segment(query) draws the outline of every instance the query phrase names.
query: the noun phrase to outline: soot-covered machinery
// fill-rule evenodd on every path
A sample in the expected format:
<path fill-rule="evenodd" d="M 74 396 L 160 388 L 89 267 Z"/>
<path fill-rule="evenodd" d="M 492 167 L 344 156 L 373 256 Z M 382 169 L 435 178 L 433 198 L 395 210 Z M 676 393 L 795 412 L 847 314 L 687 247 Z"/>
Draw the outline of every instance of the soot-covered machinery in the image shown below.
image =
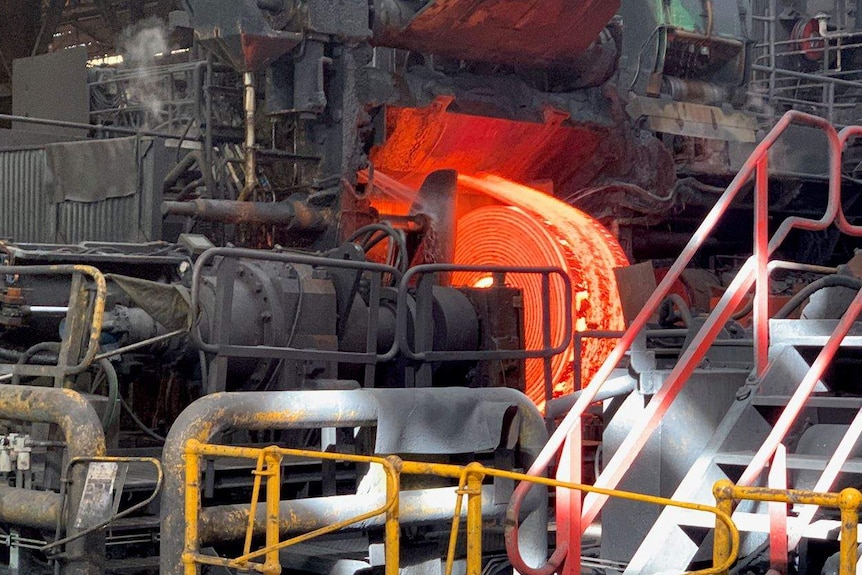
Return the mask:
<path fill-rule="evenodd" d="M 193 236 L 182 245 L 81 244 L 77 246 L 11 245 L 4 246 L 3 334 L 4 426 L 0 470 L 4 475 L 4 524 L 11 526 L 8 566 L 26 573 L 56 568 L 69 573 L 155 569 L 161 557 L 161 573 L 182 569 L 184 451 L 187 439 L 245 445 L 268 445 L 356 454 L 384 453 L 430 456 L 440 462 L 485 461 L 506 468 L 523 468 L 544 440 L 544 422 L 524 395 L 525 357 L 551 356 L 555 349 L 525 353 L 522 291 L 505 285 L 507 273 L 534 274 L 553 283 L 557 271 L 481 267 L 493 280 L 484 288 L 455 288 L 438 279 L 454 272 L 453 266 L 411 267 L 415 287 L 400 267 L 365 261 L 362 245 L 350 241 L 327 255 L 214 247 L 195 253 L 207 240 Z M 288 513 L 283 532 L 296 534 L 324 526 L 333 513 L 343 518 L 377 496 L 377 476 L 359 464 L 318 464 L 301 460 L 284 462 L 285 499 L 306 502 Z M 254 484 L 248 464 L 213 461 L 205 472 L 204 505 L 213 506 L 200 540 L 228 556 L 244 535 L 243 522 L 231 513 L 241 510 Z M 446 538 L 437 530 L 453 503 L 444 483 L 405 485 L 401 523 L 408 529 L 402 542 L 405 569 L 439 564 Z M 330 551 L 294 548 L 296 565 L 308 571 L 369 567 L 382 537 L 382 525 L 372 522 L 338 537 Z M 528 549 L 537 556 L 545 549 L 545 506 L 535 499 L 527 515 L 533 517 Z M 489 514 L 502 528 L 506 487 L 495 495 L 489 492 Z M 356 240 L 387 238 L 402 243 L 392 228 L 376 225 L 360 232 Z M 97 529 L 103 520 L 111 520 L 110 533 Z M 151 466 L 160 458 L 165 478 Z"/>
<path fill-rule="evenodd" d="M 859 281 L 854 265 L 833 275 L 854 244 L 814 225 L 789 237 L 780 253 L 803 264 L 777 264 L 771 289 L 789 300 L 775 314 L 769 378 L 754 350 L 763 339 L 740 295 L 723 276 L 739 271 L 752 235 L 739 233 L 756 195 L 745 185 L 734 202 L 718 198 L 776 114 L 799 105 L 839 122 L 853 120 L 853 44 L 847 9 L 834 5 L 835 24 L 797 4 L 698 1 L 558 2 L 187 0 L 170 21 L 196 34 L 194 43 L 160 47 L 160 59 L 114 68 L 81 69 L 91 124 L 62 124 L 67 134 L 8 134 L 24 143 L 0 149 L 0 274 L 0 515 L 5 569 L 12 573 L 218 573 L 231 572 L 379 573 L 392 566 L 392 505 L 384 508 L 388 463 L 362 456 L 394 456 L 451 466 L 474 464 L 544 474 L 547 432 L 572 407 L 583 461 L 559 466 L 564 480 L 589 467 L 601 485 L 710 504 L 715 479 L 739 479 L 777 420 Z M 438 575 L 450 550 L 456 573 L 480 573 L 464 560 L 477 539 L 448 548 L 456 497 L 481 494 L 481 572 L 547 573 L 575 568 L 560 561 L 568 533 L 577 533 L 570 492 L 523 491 L 502 477 L 475 486 L 449 469 L 447 476 L 402 474 L 396 527 L 401 571 Z M 584 548 L 583 568 L 646 574 L 701 565 L 711 538 L 704 523 L 614 500 L 602 510 L 600 544 Z M 838 367 L 817 383 L 818 399 L 789 427 L 786 487 L 818 487 L 819 453 L 854 441 L 854 339 L 840 349 Z M 769 230 L 800 209 L 809 216 L 836 204 L 826 195 L 827 165 L 807 152 L 834 144 L 831 133 L 809 117 L 770 163 Z M 658 283 L 668 297 L 626 359 L 599 372 L 599 366 L 663 274 L 680 281 Z M 705 270 L 627 268 L 628 261 L 673 256 L 690 241 L 705 241 L 716 202 L 730 213 L 697 262 Z M 828 536 L 807 536 L 790 566 L 808 574 L 831 569 L 837 544 Z M 757 525 L 743 540 L 740 569 L 780 568 Z M 232 561 L 274 541 L 342 526 L 267 555 L 267 564 Z M 654 417 L 684 368 L 691 365 L 684 389 L 663 421 Z M 832 180 L 856 190 L 852 144 Z M 577 389 L 597 372 L 610 382 L 590 402 Z M 603 504 L 588 496 L 582 513 L 589 524 Z M 807 320 L 789 319 L 812 293 Z M 630 456 L 636 431 L 655 430 Z M 715 339 L 698 358 L 704 324 Z M 845 195 L 846 227 L 856 221 L 850 195 Z M 18 129 L 40 121 L 16 115 Z M 536 572 L 551 551 L 554 564 Z"/>

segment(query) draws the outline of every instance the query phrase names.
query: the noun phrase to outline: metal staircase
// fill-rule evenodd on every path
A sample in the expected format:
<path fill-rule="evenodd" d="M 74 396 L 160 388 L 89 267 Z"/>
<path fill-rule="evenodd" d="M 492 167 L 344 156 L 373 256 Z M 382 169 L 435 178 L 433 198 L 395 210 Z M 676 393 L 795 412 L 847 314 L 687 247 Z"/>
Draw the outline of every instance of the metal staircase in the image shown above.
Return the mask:
<path fill-rule="evenodd" d="M 769 453 L 769 482 L 772 487 L 834 491 L 839 473 L 862 475 L 862 457 L 850 457 L 862 429 L 850 424 L 862 407 L 862 396 L 837 395 L 816 373 L 800 353 L 800 348 L 824 347 L 830 339 L 818 333 L 827 321 L 780 320 L 771 326 L 772 343 L 769 369 L 762 378 L 752 380 L 738 390 L 737 398 L 673 495 L 674 500 L 713 503 L 712 485 L 722 478 L 741 484 L 756 484 L 761 478 L 763 454 Z M 628 565 L 627 573 L 653 573 L 674 569 L 683 569 L 706 552 L 703 535 L 710 526 L 697 516 L 668 512 L 661 515 Z M 787 540 L 788 525 L 774 525 L 765 514 L 767 507 L 755 508 L 749 507 L 738 510 L 734 518 L 741 530 L 750 533 L 744 540 L 743 553 L 752 551 L 765 540 L 768 532 L 777 539 Z M 801 510 L 795 526 L 796 537 L 791 537 L 790 548 L 795 547 L 817 509 Z M 811 392 L 801 404 L 793 394 L 801 388 L 793 382 L 814 383 Z M 862 348 L 862 343 L 856 335 L 847 335 L 839 351 Z M 786 431 L 779 436 L 770 422 L 787 422 Z M 807 432 L 821 448 L 813 451 L 805 440 Z M 786 555 L 787 543 L 772 553 Z M 673 554 L 657 554 L 655 549 L 672 549 Z M 823 538 L 828 530 L 805 535 Z M 839 453 L 836 449 L 839 438 L 846 449 Z M 797 451 L 784 453 L 786 443 Z M 823 422 L 837 422 L 828 424 L 829 430 L 823 430 Z M 852 331 L 862 332 L 855 323 Z"/>
<path fill-rule="evenodd" d="M 698 369 L 721 331 L 750 289 L 754 288 L 753 324 L 754 338 L 754 369 L 744 381 L 731 382 L 735 396 L 725 403 L 708 406 L 718 420 L 680 482 L 672 498 L 690 502 L 713 503 L 712 485 L 719 480 L 728 478 L 740 485 L 764 485 L 784 489 L 797 482 L 820 492 L 831 489 L 840 473 L 862 473 L 862 457 L 851 456 L 862 431 L 862 397 L 844 395 L 829 387 L 827 371 L 836 355 L 862 347 L 862 331 L 854 323 L 862 308 L 862 289 L 858 292 L 843 317 L 837 321 L 768 319 L 769 274 L 787 263 L 768 260 L 793 229 L 822 230 L 834 225 L 845 234 L 862 237 L 862 228 L 849 224 L 841 208 L 841 156 L 848 140 L 862 133 L 862 127 L 848 127 L 839 134 L 825 119 L 789 111 L 759 145 L 701 225 L 596 376 L 575 403 L 529 471 L 531 475 L 543 474 L 561 451 L 566 461 L 580 458 L 580 417 L 644 329 L 648 320 L 749 178 L 755 179 L 754 252 L 654 394 L 646 402 L 596 481 L 598 487 L 616 489 L 633 469 L 643 469 L 644 451 L 663 422 L 698 385 L 697 378 L 709 377 L 708 370 Z M 770 238 L 768 234 L 769 151 L 791 123 L 821 129 L 828 141 L 830 183 L 827 208 L 819 220 L 796 217 L 783 220 Z M 677 510 L 662 511 L 632 559 L 625 573 L 654 573 L 683 570 L 700 559 L 698 548 L 711 546 L 703 520 Z M 509 556 L 516 570 L 525 575 L 578 574 L 580 562 L 567 559 L 580 557 L 580 535 L 600 514 L 607 498 L 592 492 L 583 499 L 561 490 L 557 495 L 557 523 L 571 526 L 558 534 L 556 551 L 542 567 L 526 566 L 514 545 L 509 545 Z M 777 563 L 787 560 L 787 549 L 796 547 L 818 509 L 808 506 L 797 510 L 799 517 L 788 522 L 786 509 L 764 504 L 738 507 L 736 515 L 742 529 L 750 531 L 743 554 L 770 538 L 770 558 Z M 578 466 L 560 464 L 557 479 L 580 482 Z M 530 486 L 521 483 L 515 490 L 510 511 L 517 511 Z M 816 432 L 821 419 L 839 423 L 826 434 Z M 823 437 L 836 438 L 824 448 Z"/>

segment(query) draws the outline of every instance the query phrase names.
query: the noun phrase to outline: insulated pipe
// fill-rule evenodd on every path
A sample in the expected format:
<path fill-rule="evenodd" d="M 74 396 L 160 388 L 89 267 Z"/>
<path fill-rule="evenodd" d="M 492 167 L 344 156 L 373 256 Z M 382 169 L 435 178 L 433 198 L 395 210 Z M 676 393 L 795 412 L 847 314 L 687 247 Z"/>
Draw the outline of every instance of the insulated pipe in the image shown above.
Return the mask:
<path fill-rule="evenodd" d="M 0 419 L 56 424 L 61 428 L 67 448 L 69 459 L 104 456 L 106 448 L 101 423 L 92 405 L 75 391 L 64 389 L 8 385 L 0 387 Z M 105 532 L 96 532 L 67 544 L 64 559 L 66 563 L 65 575 L 101 575 L 105 552 Z M 19 489 L 0 495 L 0 503 L 14 499 L 13 494 L 17 492 L 22 503 L 21 507 L 7 509 L 5 505 L 0 506 L 0 517 L 5 521 L 6 513 L 24 512 L 24 518 L 35 523 L 43 523 L 52 513 L 51 496 L 28 490 Z M 75 535 L 73 525 L 82 496 L 86 475 L 86 467 L 78 465 L 72 471 L 67 500 L 67 513 L 64 518 L 68 534 Z"/>
<path fill-rule="evenodd" d="M 61 514 L 62 496 L 57 493 L 46 491 L 38 491 L 0 485 L 0 523 L 43 529 L 54 529 Z"/>
<path fill-rule="evenodd" d="M 385 498 L 380 494 L 363 494 L 282 501 L 280 505 L 280 536 L 285 538 L 308 532 L 352 518 L 382 506 Z M 456 498 L 455 488 L 450 487 L 409 491 L 402 491 L 399 500 L 399 521 L 402 526 L 412 524 L 451 521 Z M 227 505 L 208 508 L 201 511 L 199 522 L 201 544 L 207 545 L 219 542 L 243 539 L 248 525 L 249 505 Z M 508 502 L 495 503 L 494 486 L 488 485 L 483 487 L 482 503 L 484 517 L 499 519 L 505 516 Z M 385 516 L 379 515 L 351 525 L 349 529 L 365 529 L 384 526 Z M 266 508 L 260 504 L 257 510 L 254 531 L 255 535 L 263 535 L 265 531 Z M 546 503 L 545 497 L 536 497 L 529 505 L 530 510 Z M 466 507 L 462 511 L 462 518 L 466 516 Z"/>
<path fill-rule="evenodd" d="M 198 164 L 202 166 L 201 155 L 200 151 L 191 151 L 175 166 L 170 170 L 163 180 L 163 192 L 168 193 L 177 182 L 182 175 L 197 162 Z M 204 172 L 203 168 L 201 168 L 201 172 Z"/>
<path fill-rule="evenodd" d="M 243 76 L 244 82 L 245 137 L 244 149 L 245 159 L 244 163 L 245 179 L 244 187 L 239 196 L 240 201 L 249 200 L 258 184 L 255 151 L 255 125 L 256 99 L 255 78 L 253 72 L 245 72 Z"/>
<path fill-rule="evenodd" d="M 531 462 L 544 443 L 547 435 L 542 417 L 526 396 L 514 390 L 505 388 L 479 389 L 447 388 L 443 389 L 371 389 L 344 391 L 299 391 L 234 393 L 224 392 L 206 396 L 194 402 L 180 414 L 167 436 L 162 458 L 165 475 L 161 508 L 160 575 L 181 575 L 183 571 L 182 557 L 184 549 L 185 471 L 184 452 L 187 441 L 194 439 L 206 444 L 219 434 L 229 429 L 258 430 L 374 426 L 378 418 L 378 397 L 396 398 L 402 396 L 407 404 L 424 405 L 423 398 L 458 396 L 480 402 L 505 403 L 518 406 L 520 416 L 518 432 L 519 446 Z M 522 524 L 534 537 L 532 546 L 544 553 L 546 549 L 547 524 L 544 505 L 540 505 Z"/>
<path fill-rule="evenodd" d="M 331 210 L 313 208 L 304 202 L 292 200 L 277 202 L 261 202 L 198 199 L 191 201 L 162 201 L 162 214 L 197 218 L 207 221 L 214 221 L 226 223 L 245 223 L 275 225 L 285 225 L 295 229 L 307 231 L 323 231 L 335 225 Z"/>
<path fill-rule="evenodd" d="M 628 394 L 635 390 L 637 386 L 637 380 L 629 375 L 625 375 L 619 377 L 609 378 L 607 382 L 599 392 L 593 397 L 593 402 L 599 402 Z M 552 418 L 556 418 L 562 416 L 567 413 L 580 397 L 584 390 L 579 390 L 574 392 L 553 400 L 547 403 L 546 412 L 547 417 Z"/>

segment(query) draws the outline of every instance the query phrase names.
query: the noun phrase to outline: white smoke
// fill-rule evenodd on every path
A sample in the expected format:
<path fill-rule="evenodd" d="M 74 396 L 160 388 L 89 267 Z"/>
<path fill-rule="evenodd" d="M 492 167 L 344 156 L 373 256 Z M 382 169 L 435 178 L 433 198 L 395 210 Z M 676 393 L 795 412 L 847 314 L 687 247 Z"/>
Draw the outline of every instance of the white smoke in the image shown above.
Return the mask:
<path fill-rule="evenodd" d="M 128 85 L 126 91 L 129 106 L 142 106 L 146 111 L 145 125 L 151 128 L 160 123 L 162 115 L 165 110 L 165 94 L 161 79 L 153 69 L 159 57 L 169 52 L 168 32 L 160 19 L 152 18 L 140 22 L 122 32 L 118 40 L 118 47 L 128 71 Z"/>

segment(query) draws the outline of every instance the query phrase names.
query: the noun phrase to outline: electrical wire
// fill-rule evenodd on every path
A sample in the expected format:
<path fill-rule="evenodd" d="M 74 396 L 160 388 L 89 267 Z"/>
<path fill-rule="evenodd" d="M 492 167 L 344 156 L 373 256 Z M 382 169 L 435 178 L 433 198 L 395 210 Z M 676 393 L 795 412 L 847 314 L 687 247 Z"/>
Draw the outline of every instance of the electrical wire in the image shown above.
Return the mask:
<path fill-rule="evenodd" d="M 117 395 L 122 406 L 133 421 L 145 434 L 157 441 L 164 443 L 166 438 L 153 430 L 141 421 L 121 395 Z"/>
<path fill-rule="evenodd" d="M 640 76 L 643 57 L 649 44 L 651 44 L 654 38 L 659 31 L 666 27 L 666 25 L 660 25 L 655 27 L 646 40 L 642 45 L 639 50 L 636 65 L 635 74 L 629 86 L 628 91 L 632 91 L 634 88 Z"/>
<path fill-rule="evenodd" d="M 798 292 L 774 315 L 773 319 L 785 319 L 808 298 L 816 292 L 822 289 L 830 287 L 840 287 L 853 290 L 858 290 L 862 289 L 862 280 L 854 277 L 836 274 L 821 278 L 809 284 Z"/>

